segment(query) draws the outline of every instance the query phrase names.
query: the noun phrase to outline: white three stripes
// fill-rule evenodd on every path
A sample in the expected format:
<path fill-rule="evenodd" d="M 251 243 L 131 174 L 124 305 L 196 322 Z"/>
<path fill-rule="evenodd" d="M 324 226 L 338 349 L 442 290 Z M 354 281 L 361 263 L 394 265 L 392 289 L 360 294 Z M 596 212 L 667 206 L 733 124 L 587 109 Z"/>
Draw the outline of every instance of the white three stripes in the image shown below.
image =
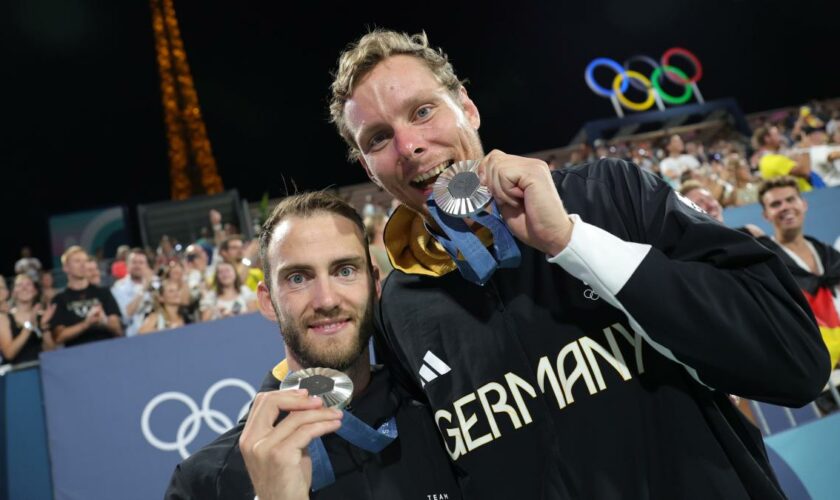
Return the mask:
<path fill-rule="evenodd" d="M 430 351 L 427 351 L 423 359 L 424 363 L 421 367 L 419 374 L 422 380 L 421 383 L 422 386 L 438 377 L 438 375 L 442 375 L 451 371 L 450 367 Z"/>

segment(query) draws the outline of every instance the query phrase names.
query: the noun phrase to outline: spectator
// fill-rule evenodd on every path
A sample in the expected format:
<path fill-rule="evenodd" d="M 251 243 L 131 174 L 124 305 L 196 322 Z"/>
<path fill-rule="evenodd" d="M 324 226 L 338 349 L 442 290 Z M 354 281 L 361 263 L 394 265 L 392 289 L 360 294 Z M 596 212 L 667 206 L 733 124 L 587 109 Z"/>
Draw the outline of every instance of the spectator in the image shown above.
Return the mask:
<path fill-rule="evenodd" d="M 693 170 L 699 167 L 700 163 L 696 157 L 685 153 L 685 147 L 682 139 L 679 134 L 673 134 L 670 138 L 666 148 L 668 156 L 661 161 L 659 166 L 662 177 L 673 187 L 677 187 L 684 172 Z"/>
<path fill-rule="evenodd" d="M 112 277 L 116 280 L 122 279 L 127 273 L 127 266 L 126 261 L 130 248 L 128 245 L 120 245 L 117 250 L 114 262 L 112 263 L 111 272 Z"/>
<path fill-rule="evenodd" d="M 186 282 L 186 275 L 184 267 L 180 260 L 178 258 L 174 258 L 162 269 L 162 276 L 164 281 L 171 281 L 178 284 L 181 295 L 181 304 L 186 307 L 190 302 L 190 292 Z"/>
<path fill-rule="evenodd" d="M 794 178 L 788 176 L 777 178 L 764 182 L 759 189 L 764 218 L 774 226 L 774 240 L 765 239 L 761 241 L 779 255 L 803 291 L 811 307 L 831 356 L 832 367 L 836 366 L 840 356 L 840 285 L 840 253 L 829 245 L 805 234 L 803 230 L 808 207 L 807 201 L 801 197 L 797 182 Z"/>
<path fill-rule="evenodd" d="M 838 124 L 830 134 L 829 144 L 836 146 L 840 146 L 840 121 L 838 121 Z"/>
<path fill-rule="evenodd" d="M 187 284 L 190 297 L 189 308 L 192 313 L 196 312 L 198 308 L 198 304 L 202 294 L 206 291 L 208 277 L 207 273 L 208 267 L 208 258 L 207 253 L 202 246 L 195 244 L 191 244 L 186 249 L 186 264 Z"/>
<path fill-rule="evenodd" d="M 213 247 L 218 248 L 227 235 L 225 227 L 222 223 L 222 215 L 217 209 L 211 209 L 208 214 L 212 229 L 213 234 L 212 243 Z M 207 236 L 206 228 L 202 228 L 201 237 L 198 242 L 203 246 L 211 243 Z M 212 255 L 211 264 L 216 263 L 216 255 Z"/>
<path fill-rule="evenodd" d="M 394 269 L 388 257 L 383 238 L 384 232 L 384 228 L 387 222 L 387 218 L 382 212 L 378 212 L 371 216 L 365 217 L 364 222 L 367 240 L 369 243 L 370 251 L 375 266 L 379 272 L 379 280 L 383 283 L 387 275 Z"/>
<path fill-rule="evenodd" d="M 128 274 L 114 284 L 111 290 L 122 314 L 125 325 L 126 336 L 132 336 L 137 333 L 145 318 L 152 308 L 152 298 L 150 292 L 150 287 L 159 286 L 160 282 L 153 274 L 148 254 L 142 249 L 134 248 L 129 253 L 127 259 L 127 266 Z"/>
<path fill-rule="evenodd" d="M 582 142 L 575 147 L 572 152 L 567 162 L 562 166 L 565 168 L 576 165 L 585 161 L 590 160 L 592 156 L 592 152 L 590 147 L 586 142 Z"/>
<path fill-rule="evenodd" d="M 726 159 L 726 166 L 730 173 L 730 177 L 733 181 L 734 189 L 731 200 L 733 205 L 737 206 L 741 206 L 758 202 L 758 184 L 755 182 L 748 163 L 739 155 L 735 154 Z"/>
<path fill-rule="evenodd" d="M 632 148 L 630 155 L 630 160 L 641 168 L 641 169 L 655 173 L 659 173 L 659 168 L 654 161 L 652 156 L 652 152 L 650 149 L 649 144 L 643 142 L 635 145 L 637 147 Z M 580 163 L 586 159 L 581 159 L 583 160 L 575 162 L 575 164 Z"/>
<path fill-rule="evenodd" d="M 828 145 L 828 136 L 825 131 L 825 127 L 813 127 L 805 126 L 803 129 L 803 139 L 801 145 L 807 153 L 810 159 L 812 170 L 818 174 L 822 179 L 826 186 L 831 187 L 840 185 L 840 145 Z"/>
<path fill-rule="evenodd" d="M 189 282 L 191 287 L 207 281 L 208 257 L 207 253 L 202 246 L 195 244 L 190 244 L 185 251 L 187 281 Z"/>
<path fill-rule="evenodd" d="M 45 270 L 40 277 L 40 294 L 42 307 L 45 308 L 51 304 L 58 290 L 54 288 L 54 278 L 52 270 Z"/>
<path fill-rule="evenodd" d="M 138 333 L 144 334 L 183 326 L 191 322 L 182 303 L 182 290 L 185 288 L 180 281 L 174 280 L 164 280 L 161 287 L 153 293 L 154 299 L 154 310 L 148 315 L 139 329 Z"/>
<path fill-rule="evenodd" d="M 92 285 L 87 281 L 86 266 L 88 259 L 86 252 L 80 246 L 72 246 L 65 251 L 61 258 L 63 269 L 67 276 L 67 287 L 54 297 L 55 312 L 51 322 L 51 327 L 55 343 L 69 347 L 95 341 L 122 336 L 119 308 L 109 290 Z"/>
<path fill-rule="evenodd" d="M 247 287 L 242 284 L 233 264 L 223 260 L 217 264 L 215 272 L 213 289 L 207 292 L 201 302 L 200 307 L 202 321 L 228 317 L 256 310 L 256 295 Z"/>
<path fill-rule="evenodd" d="M 758 151 L 758 164 L 761 176 L 765 180 L 787 175 L 795 176 L 801 192 L 811 191 L 812 186 L 809 181 L 811 174 L 810 160 L 806 154 L 797 155 L 795 159 L 787 156 L 780 152 L 783 141 L 779 128 L 774 126 L 769 128 L 761 127 L 754 132 L 753 139 L 754 146 Z"/>
<path fill-rule="evenodd" d="M 710 216 L 719 222 L 723 222 L 722 207 L 715 197 L 699 181 L 691 180 L 684 183 L 680 186 L 679 193 L 694 203 L 703 210 Z"/>
<path fill-rule="evenodd" d="M 24 273 L 29 275 L 36 283 L 39 278 L 42 268 L 41 262 L 36 258 L 31 256 L 31 249 L 27 246 L 21 247 L 21 257 L 15 264 L 14 268 L 16 274 L 20 274 Z"/>
<path fill-rule="evenodd" d="M 157 269 L 161 268 L 177 256 L 177 251 L 175 245 L 172 240 L 168 235 L 163 235 L 160 240 L 159 245 L 157 248 L 154 268 Z"/>
<path fill-rule="evenodd" d="M 55 306 L 51 305 L 42 315 L 36 284 L 28 274 L 19 274 L 15 279 L 12 295 L 14 305 L 8 314 L 0 314 L 0 349 L 5 360 L 10 363 L 19 363 L 37 360 L 40 351 L 53 349 L 54 345 L 49 327 L 49 323 L 55 311 Z"/>
<path fill-rule="evenodd" d="M 250 261 L 244 263 L 244 241 L 241 235 L 230 235 L 225 238 L 219 246 L 219 254 L 222 260 L 232 263 L 235 267 L 240 280 L 246 286 L 253 292 L 255 292 L 260 281 L 264 279 L 263 273 L 260 269 L 251 267 Z"/>
<path fill-rule="evenodd" d="M 697 160 L 699 164 L 703 164 L 708 160 L 706 156 L 704 144 L 696 141 L 686 141 L 684 150 L 685 154 L 693 157 Z"/>
<path fill-rule="evenodd" d="M 609 156 L 609 149 L 604 139 L 598 138 L 593 143 L 594 151 L 594 155 L 595 159 L 599 159 L 604 158 Z"/>

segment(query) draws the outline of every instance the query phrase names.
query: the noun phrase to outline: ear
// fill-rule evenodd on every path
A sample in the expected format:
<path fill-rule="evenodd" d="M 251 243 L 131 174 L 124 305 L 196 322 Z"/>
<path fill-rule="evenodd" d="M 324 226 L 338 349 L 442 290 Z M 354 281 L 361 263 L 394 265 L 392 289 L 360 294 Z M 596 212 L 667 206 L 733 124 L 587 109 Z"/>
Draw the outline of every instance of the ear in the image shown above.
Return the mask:
<path fill-rule="evenodd" d="M 766 206 L 762 206 L 762 217 L 766 220 L 772 224 L 772 222 L 768 215 Z"/>
<path fill-rule="evenodd" d="M 459 92 L 460 104 L 471 126 L 476 130 L 478 130 L 480 126 L 480 114 L 476 106 L 469 96 L 465 88 L 461 85 Z"/>
<path fill-rule="evenodd" d="M 270 291 L 264 281 L 261 281 L 258 285 L 257 292 L 258 306 L 261 314 L 270 321 L 277 322 L 278 319 L 272 303 Z"/>
<path fill-rule="evenodd" d="M 358 158 L 359 162 L 363 167 L 365 169 L 366 173 L 371 181 L 381 188 L 383 187 L 381 183 L 372 171 L 366 161 L 364 157 L 360 154 Z"/>

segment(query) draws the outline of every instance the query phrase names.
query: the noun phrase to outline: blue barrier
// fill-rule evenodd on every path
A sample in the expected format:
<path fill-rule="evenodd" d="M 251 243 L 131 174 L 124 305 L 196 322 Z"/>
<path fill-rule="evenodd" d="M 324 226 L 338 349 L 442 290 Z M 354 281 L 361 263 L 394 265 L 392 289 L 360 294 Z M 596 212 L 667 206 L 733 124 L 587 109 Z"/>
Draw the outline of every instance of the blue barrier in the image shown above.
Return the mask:
<path fill-rule="evenodd" d="M 267 371 L 284 356 L 281 339 L 276 326 L 257 315 L 247 315 L 145 336 L 114 340 L 47 353 L 41 357 L 41 371 L 52 473 L 52 493 L 38 369 L 18 370 L 0 378 L 3 408 L 2 449 L 3 479 L 8 480 L 0 495 L 11 500 L 70 499 L 161 499 L 173 468 L 186 455 L 201 447 L 239 418 Z M 770 459 L 791 499 L 832 499 L 834 471 L 840 468 L 840 456 L 831 444 L 840 442 L 840 415 L 833 415 L 766 438 Z"/>
<path fill-rule="evenodd" d="M 814 190 L 803 194 L 803 198 L 808 202 L 808 210 L 805 222 L 805 233 L 833 246 L 840 233 L 840 187 L 833 187 Z M 762 216 L 762 208 L 759 203 L 738 207 L 724 209 L 725 224 L 730 227 L 741 227 L 747 224 L 754 224 L 760 227 L 769 235 L 773 235 L 773 228 Z"/>
<path fill-rule="evenodd" d="M 41 365 L 55 500 L 99 499 L 144 500 L 162 497 L 175 465 L 234 424 L 247 410 L 255 391 L 271 368 L 284 357 L 283 343 L 277 327 L 256 313 L 149 335 L 110 340 L 42 354 Z"/>
<path fill-rule="evenodd" d="M 2 486 L 0 497 L 9 499 L 46 500 L 52 498 L 52 491 L 41 390 L 41 380 L 37 365 L 32 367 L 13 370 L 0 377 L 0 404 L 2 404 L 2 433 L 0 437 L 2 441 Z"/>

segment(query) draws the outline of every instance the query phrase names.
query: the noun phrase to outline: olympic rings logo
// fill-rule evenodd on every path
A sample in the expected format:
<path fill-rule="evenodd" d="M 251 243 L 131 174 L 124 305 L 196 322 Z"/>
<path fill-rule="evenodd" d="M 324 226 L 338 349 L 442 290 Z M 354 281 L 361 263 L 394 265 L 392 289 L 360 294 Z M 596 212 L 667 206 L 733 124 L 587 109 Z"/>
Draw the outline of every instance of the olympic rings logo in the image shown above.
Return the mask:
<path fill-rule="evenodd" d="M 636 55 L 627 59 L 622 66 L 612 59 L 603 57 L 594 59 L 587 65 L 584 77 L 589 88 L 596 94 L 610 99 L 618 116 L 623 117 L 622 107 L 635 111 L 644 111 L 650 109 L 655 103 L 660 110 L 665 110 L 665 103 L 673 105 L 686 104 L 694 95 L 700 103 L 704 102 L 697 85 L 703 74 L 702 66 L 698 58 L 685 48 L 673 47 L 664 52 L 659 62 L 645 55 Z M 599 66 L 604 66 L 614 71 L 615 76 L 607 89 L 596 82 L 594 72 Z M 663 76 L 675 84 L 685 87 L 681 95 L 671 95 L 661 88 Z M 693 66 L 693 76 L 689 77 L 684 71 L 671 64 L 673 57 L 683 57 Z M 645 93 L 646 97 L 641 101 L 631 101 L 625 94 L 630 86 Z M 630 67 L 644 64 L 651 69 L 650 78 Z"/>
<path fill-rule="evenodd" d="M 191 455 L 187 448 L 196 438 L 200 430 L 202 420 L 211 429 L 220 435 L 234 426 L 234 422 L 226 414 L 210 408 L 213 398 L 218 391 L 227 387 L 237 387 L 243 390 L 249 397 L 236 418 L 236 422 L 247 414 L 251 402 L 257 394 L 252 386 L 243 380 L 234 378 L 229 378 L 218 381 L 209 388 L 205 394 L 200 408 L 194 400 L 184 393 L 175 391 L 165 392 L 154 397 L 146 404 L 141 417 L 141 430 L 148 443 L 162 451 L 178 451 L 183 460 Z M 165 441 L 157 437 L 150 428 L 151 415 L 159 405 L 168 401 L 177 401 L 182 403 L 190 410 L 190 414 L 181 423 L 177 429 L 174 441 Z"/>

